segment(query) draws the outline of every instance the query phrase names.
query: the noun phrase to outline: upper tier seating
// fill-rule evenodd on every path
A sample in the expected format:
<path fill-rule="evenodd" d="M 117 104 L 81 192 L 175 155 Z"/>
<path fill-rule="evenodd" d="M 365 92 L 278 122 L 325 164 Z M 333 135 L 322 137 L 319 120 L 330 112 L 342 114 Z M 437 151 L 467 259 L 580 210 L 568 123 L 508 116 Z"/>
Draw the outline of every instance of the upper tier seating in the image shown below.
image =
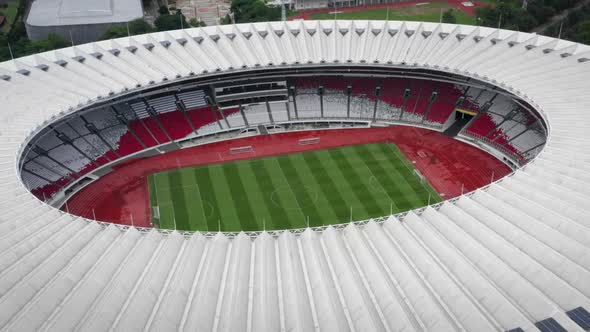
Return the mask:
<path fill-rule="evenodd" d="M 267 124 L 271 122 L 268 112 L 267 107 L 265 103 L 259 104 L 252 104 L 243 106 L 243 110 L 249 125 L 252 126 L 258 124 Z"/>
<path fill-rule="evenodd" d="M 242 115 L 239 111 L 240 110 L 236 108 L 234 109 L 224 109 L 223 111 L 228 122 L 230 126 L 230 127 L 237 128 L 246 126 L 244 119 Z"/>
<path fill-rule="evenodd" d="M 523 155 L 529 150 L 538 146 L 544 142 L 545 131 L 536 118 L 530 113 L 505 96 L 499 95 L 494 98 L 488 111 L 476 117 L 467 128 L 462 131 L 463 135 L 478 137 L 482 137 L 486 140 L 497 146 L 501 149 L 513 154 L 520 159 L 527 159 L 530 157 Z M 472 89 L 467 93 L 477 94 L 474 103 L 478 103 L 490 101 L 493 97 L 490 92 Z"/>
<path fill-rule="evenodd" d="M 110 108 L 100 108 L 69 119 L 48 131 L 34 143 L 48 153 L 48 157 L 40 156 L 31 152 L 27 157 L 24 168 L 29 171 L 23 173 L 28 186 L 39 197 L 50 197 L 63 186 L 79 175 L 85 174 L 120 157 L 140 151 L 145 147 L 150 147 L 169 142 L 168 135 L 174 140 L 183 138 L 193 133 L 187 117 L 191 120 L 196 130 L 211 123 L 216 125 L 216 120 L 208 107 L 202 90 L 179 93 L 177 96 L 188 109 L 185 116 L 176 106 L 175 97 L 171 95 L 148 100 L 148 105 L 154 108 L 158 120 L 148 114 L 145 102 L 131 103 L 129 107 L 119 106 L 116 111 L 126 120 L 127 126 L 119 120 L 114 110 Z M 57 137 L 62 133 L 73 145 L 64 142 Z M 60 165 L 50 159 L 58 161 Z"/>
<path fill-rule="evenodd" d="M 451 84 L 434 82 L 425 80 L 393 78 L 382 79 L 362 78 L 342 78 L 325 76 L 308 79 L 294 79 L 290 82 L 297 88 L 297 104 L 300 117 L 316 118 L 320 102 L 318 92 L 319 85 L 324 87 L 324 117 L 346 117 L 347 93 L 348 86 L 352 88 L 350 117 L 372 119 L 374 106 L 376 88 L 380 87 L 379 103 L 377 107 L 376 119 L 387 121 L 398 120 L 404 104 L 404 91 L 409 88 L 411 92 L 407 100 L 402 121 L 418 123 L 424 122 L 433 127 L 441 127 L 454 110 L 457 99 L 462 95 L 462 91 Z M 438 93 L 438 97 L 433 103 L 428 116 L 424 120 L 431 96 L 434 91 Z"/>
<path fill-rule="evenodd" d="M 463 94 L 466 98 L 460 107 L 478 113 L 484 104 L 492 102 L 487 112 L 478 116 L 461 134 L 469 136 L 482 137 L 502 150 L 518 156 L 543 142 L 543 128 L 526 131 L 536 120 L 507 97 L 488 91 L 472 87 L 468 88 L 447 83 L 415 79 L 389 78 L 344 78 L 322 77 L 289 79 L 289 86 L 295 86 L 297 93 L 295 98 L 290 94 L 288 102 L 280 101 L 263 102 L 242 105 L 243 113 L 236 107 L 228 107 L 221 110 L 214 106 L 208 106 L 204 90 L 188 91 L 135 101 L 127 104 L 93 110 L 72 118 L 44 134 L 42 139 L 35 143 L 63 165 L 58 164 L 42 156 L 30 155 L 27 160 L 32 160 L 24 175 L 28 184 L 38 195 L 50 196 L 61 187 L 55 183 L 67 184 L 75 177 L 87 173 L 122 156 L 126 156 L 146 148 L 197 135 L 208 135 L 224 130 L 285 122 L 291 119 L 317 119 L 322 117 L 321 104 L 323 99 L 323 118 L 344 119 L 349 115 L 353 119 L 414 123 L 439 129 L 454 112 L 457 101 Z M 69 145 L 58 138 L 57 134 L 62 134 L 74 145 Z M 177 99 L 183 102 L 185 110 L 178 109 Z M 47 159 L 39 165 L 32 163 L 43 158 Z M 320 85 L 323 89 L 322 99 L 318 93 Z M 352 94 L 349 99 L 347 91 L 350 85 Z M 379 96 L 375 95 L 376 87 L 380 87 Z M 411 92 L 404 100 L 406 88 Z M 436 92 L 436 98 L 431 102 L 432 95 Z"/>

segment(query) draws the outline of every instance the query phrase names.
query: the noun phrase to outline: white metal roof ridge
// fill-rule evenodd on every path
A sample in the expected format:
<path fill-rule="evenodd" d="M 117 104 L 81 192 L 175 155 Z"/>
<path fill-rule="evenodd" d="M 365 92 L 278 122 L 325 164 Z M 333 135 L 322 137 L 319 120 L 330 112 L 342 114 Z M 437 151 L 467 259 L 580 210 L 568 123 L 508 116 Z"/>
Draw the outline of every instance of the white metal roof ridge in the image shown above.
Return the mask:
<path fill-rule="evenodd" d="M 551 318 L 570 331 L 582 331 L 568 314 L 580 306 L 590 311 L 590 196 L 587 187 L 590 159 L 588 130 L 590 123 L 590 47 L 543 36 L 491 28 L 433 23 L 385 21 L 301 21 L 293 22 L 266 22 L 162 32 L 85 44 L 0 63 L 1 134 L 0 182 L 0 261 L 0 330 L 134 329 L 159 330 L 171 329 L 264 330 L 508 330 L 519 327 L 525 331 L 536 330 L 535 323 Z M 187 234 L 182 239 L 168 231 L 142 230 L 99 223 L 64 214 L 39 201 L 23 187 L 18 172 L 18 159 L 24 143 L 43 125 L 99 101 L 203 75 L 273 68 L 311 65 L 357 65 L 431 69 L 475 78 L 503 87 L 527 101 L 542 114 L 549 128 L 546 147 L 535 159 L 509 177 L 455 200 L 382 220 L 303 231 L 269 237 L 264 232 L 251 235 L 248 245 L 240 234 Z"/>

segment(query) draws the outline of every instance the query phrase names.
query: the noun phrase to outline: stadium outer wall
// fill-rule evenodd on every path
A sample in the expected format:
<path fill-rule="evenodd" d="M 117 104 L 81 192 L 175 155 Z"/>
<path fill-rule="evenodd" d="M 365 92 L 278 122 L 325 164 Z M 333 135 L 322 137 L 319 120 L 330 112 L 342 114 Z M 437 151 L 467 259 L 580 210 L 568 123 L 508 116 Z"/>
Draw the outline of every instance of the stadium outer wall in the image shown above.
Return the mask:
<path fill-rule="evenodd" d="M 486 185 L 510 173 L 511 169 L 493 156 L 474 147 L 431 130 L 405 126 L 393 126 L 395 127 L 314 130 L 260 135 L 216 142 L 175 151 L 157 156 L 132 160 L 115 167 L 112 172 L 102 177 L 73 196 L 62 209 L 85 218 L 144 227 L 151 227 L 147 177 L 154 173 L 170 169 L 218 163 L 222 162 L 293 153 L 352 145 L 383 142 L 395 143 L 418 171 L 424 175 L 436 191 L 445 199 L 452 198 Z M 232 155 L 227 152 L 231 147 L 252 146 L 255 153 L 236 154 Z M 303 138 L 320 137 L 320 143 L 311 145 L 299 145 L 298 141 Z"/>

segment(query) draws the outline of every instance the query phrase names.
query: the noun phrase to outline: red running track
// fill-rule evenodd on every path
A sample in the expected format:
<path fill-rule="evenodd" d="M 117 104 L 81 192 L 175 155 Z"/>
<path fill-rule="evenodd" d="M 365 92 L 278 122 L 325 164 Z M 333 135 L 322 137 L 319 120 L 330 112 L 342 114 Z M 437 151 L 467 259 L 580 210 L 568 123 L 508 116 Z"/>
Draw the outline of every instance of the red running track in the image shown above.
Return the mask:
<path fill-rule="evenodd" d="M 432 2 L 445 2 L 459 10 L 464 12 L 472 16 L 476 16 L 475 10 L 476 8 L 485 6 L 487 4 L 476 1 L 471 1 L 474 6 L 470 7 L 463 6 L 461 3 L 470 0 L 433 0 L 427 1 L 416 0 L 412 1 L 407 1 L 395 3 L 383 4 L 377 4 L 353 7 L 333 8 L 320 8 L 303 10 L 299 10 L 297 15 L 288 18 L 291 20 L 298 20 L 296 19 L 312 20 L 311 15 L 319 13 L 331 13 L 335 11 L 339 12 L 353 12 L 372 9 L 387 8 L 399 8 L 413 6 L 420 4 Z"/>
<path fill-rule="evenodd" d="M 68 201 L 69 212 L 88 218 L 112 222 L 131 225 L 132 219 L 135 226 L 150 227 L 150 213 L 147 183 L 147 177 L 154 173 L 169 169 L 216 163 L 233 160 L 246 159 L 350 145 L 383 142 L 395 143 L 405 155 L 445 199 L 461 195 L 462 185 L 464 192 L 469 192 L 487 184 L 491 181 L 492 175 L 497 179 L 509 174 L 511 170 L 503 163 L 485 152 L 431 130 L 404 126 L 382 128 L 325 130 L 284 133 L 243 138 L 213 143 L 171 152 L 153 157 L 136 159 L 114 167 L 114 171 L 102 177 L 82 190 Z M 255 153 L 232 155 L 228 154 L 230 147 L 250 146 L 254 147 Z M 299 138 L 321 137 L 320 143 L 312 145 L 298 145 Z"/>

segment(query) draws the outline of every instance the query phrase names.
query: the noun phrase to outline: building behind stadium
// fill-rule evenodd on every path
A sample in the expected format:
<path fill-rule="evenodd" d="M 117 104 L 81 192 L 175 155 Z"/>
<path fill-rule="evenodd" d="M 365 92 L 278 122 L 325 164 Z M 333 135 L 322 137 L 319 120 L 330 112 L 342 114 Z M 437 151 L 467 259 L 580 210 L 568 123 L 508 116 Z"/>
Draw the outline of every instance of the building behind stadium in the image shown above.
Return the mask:
<path fill-rule="evenodd" d="M 37 0 L 32 3 L 30 11 L 25 23 L 28 36 L 32 40 L 39 40 L 46 39 L 50 33 L 56 33 L 75 43 L 84 43 L 94 41 L 100 38 L 109 27 L 116 25 L 123 25 L 128 22 L 143 16 L 143 8 L 140 0 Z"/>

